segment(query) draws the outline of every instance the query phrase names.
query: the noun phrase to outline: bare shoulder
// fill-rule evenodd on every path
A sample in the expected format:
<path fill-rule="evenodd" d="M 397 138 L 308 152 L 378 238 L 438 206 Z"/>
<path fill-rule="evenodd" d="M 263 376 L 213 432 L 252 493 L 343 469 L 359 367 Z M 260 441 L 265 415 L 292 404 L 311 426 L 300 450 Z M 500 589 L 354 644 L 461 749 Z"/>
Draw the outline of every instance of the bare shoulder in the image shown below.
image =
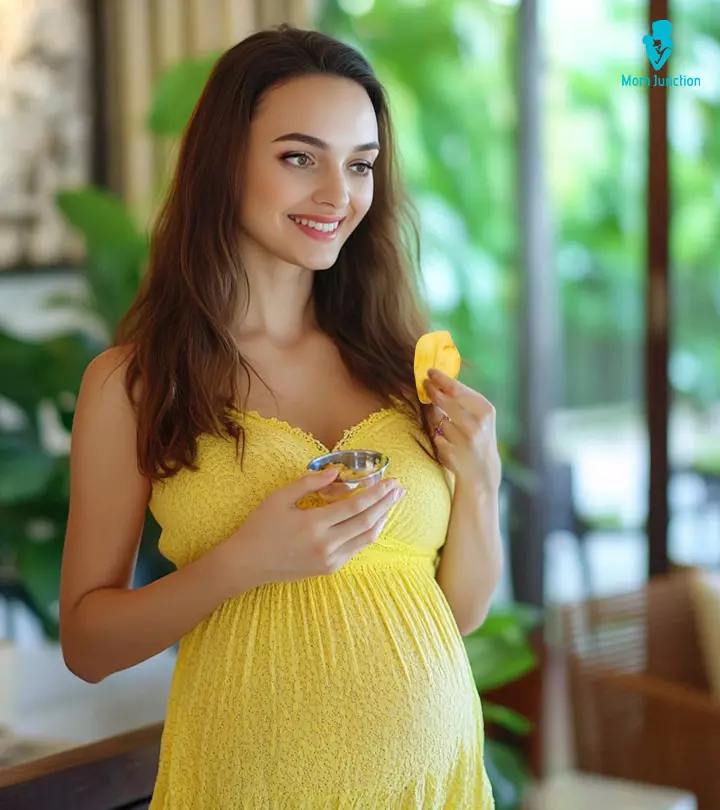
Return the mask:
<path fill-rule="evenodd" d="M 88 368 L 98 369 L 110 371 L 116 370 L 121 366 L 126 368 L 128 362 L 132 355 L 133 348 L 132 345 L 123 345 L 121 346 L 114 346 L 107 349 L 96 356 L 89 365 Z"/>
<path fill-rule="evenodd" d="M 120 406 L 124 404 L 130 405 L 125 394 L 125 378 L 129 361 L 132 355 L 132 346 L 116 346 L 103 351 L 92 360 L 86 368 L 82 379 L 79 400 L 89 401 L 94 405 L 103 405 L 107 407 L 112 404 Z"/>
<path fill-rule="evenodd" d="M 83 479 L 93 470 L 93 490 L 103 478 L 108 485 L 119 483 L 135 491 L 146 490 L 149 484 L 143 480 L 137 469 L 137 422 L 134 409 L 126 391 L 125 380 L 128 364 L 132 354 L 132 347 L 120 346 L 107 349 L 92 360 L 83 374 L 73 422 L 71 445 L 71 472 L 79 479 Z"/>
<path fill-rule="evenodd" d="M 134 410 L 125 390 L 125 375 L 131 352 L 127 347 L 112 347 L 90 361 L 83 375 L 73 421 L 70 452 L 70 503 L 64 552 L 61 591 L 61 621 L 85 593 L 102 587 L 128 587 L 151 493 L 151 483 L 139 470 L 137 460 L 137 424 Z"/>
<path fill-rule="evenodd" d="M 122 346 L 109 348 L 94 358 L 87 367 L 82 378 L 73 423 L 71 443 L 71 472 L 85 476 L 91 467 L 97 473 L 104 469 L 109 479 L 124 476 L 123 484 L 131 483 L 137 488 L 141 483 L 137 475 L 137 422 L 134 409 L 126 391 L 125 380 L 128 364 L 132 354 L 131 347 Z"/>

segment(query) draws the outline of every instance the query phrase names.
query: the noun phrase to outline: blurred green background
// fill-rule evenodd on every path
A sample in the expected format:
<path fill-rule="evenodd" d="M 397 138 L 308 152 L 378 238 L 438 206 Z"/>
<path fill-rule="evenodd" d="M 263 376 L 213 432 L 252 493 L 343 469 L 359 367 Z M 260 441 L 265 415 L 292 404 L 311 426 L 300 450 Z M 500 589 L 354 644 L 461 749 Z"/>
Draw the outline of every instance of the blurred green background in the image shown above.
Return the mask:
<path fill-rule="evenodd" d="M 463 379 L 496 404 L 500 442 L 508 449 L 507 470 L 513 472 L 512 451 L 522 431 L 519 419 L 518 350 L 523 272 L 518 259 L 517 150 L 518 98 L 517 86 L 518 4 L 512 0 L 414 0 L 335 0 L 321 4 L 315 27 L 352 43 L 367 55 L 389 92 L 406 180 L 422 217 L 422 275 L 436 328 L 450 330 L 461 352 L 474 367 Z M 645 187 L 647 171 L 646 93 L 619 85 L 622 72 L 643 73 L 645 53 L 638 45 L 647 27 L 646 2 L 548 0 L 543 7 L 546 78 L 543 91 L 544 142 L 553 271 L 558 283 L 561 385 L 553 403 L 562 412 L 582 414 L 619 432 L 642 411 L 645 266 Z M 105 328 L 106 340 L 78 331 L 32 342 L 0 330 L 0 396 L 17 412 L 15 424 L 0 426 L 0 559 L 6 588 L 34 612 L 47 638 L 56 638 L 58 577 L 69 495 L 68 449 L 51 450 L 46 443 L 47 419 L 69 430 L 81 373 L 102 348 L 135 293 L 148 248 L 145 230 L 114 196 L 100 189 L 64 192 L 57 201 L 65 216 L 84 236 L 88 254 L 83 270 L 91 297 L 83 303 Z M 672 56 L 674 73 L 701 74 L 703 87 L 670 93 L 673 310 L 671 377 L 675 408 L 689 425 L 705 429 L 720 403 L 720 54 L 720 17 L 716 1 L 677 3 L 673 17 L 678 46 Z M 468 645 L 481 692 L 527 674 L 535 664 L 527 640 L 533 622 L 510 599 Z M 175 139 L 188 117 L 213 60 L 209 58 L 179 64 L 156 86 L 146 125 L 158 139 Z M 500 748 L 490 766 L 501 809 L 516 806 L 523 764 Z M 159 530 L 149 514 L 136 583 L 142 584 L 170 569 L 155 549 Z M 720 472 L 718 447 L 698 441 L 684 453 L 692 464 Z M 527 731 L 523 719 L 492 706 L 488 715 L 515 732 Z"/>

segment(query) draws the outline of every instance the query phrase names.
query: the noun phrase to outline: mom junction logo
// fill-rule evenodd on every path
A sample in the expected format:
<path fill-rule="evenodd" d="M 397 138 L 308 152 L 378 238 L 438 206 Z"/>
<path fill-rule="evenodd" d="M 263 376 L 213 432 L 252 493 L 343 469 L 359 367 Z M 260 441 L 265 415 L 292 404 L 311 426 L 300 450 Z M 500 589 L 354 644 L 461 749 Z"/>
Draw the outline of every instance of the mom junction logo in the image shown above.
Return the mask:
<path fill-rule="evenodd" d="M 678 76 L 658 76 L 656 72 L 662 69 L 671 57 L 674 46 L 672 35 L 672 23 L 668 20 L 657 20 L 652 23 L 651 28 L 652 33 L 643 36 L 642 43 L 645 47 L 646 53 L 654 73 L 650 76 L 635 76 L 628 74 L 622 74 L 622 87 L 669 87 L 700 86 L 701 82 L 699 77 L 693 77 L 682 74 Z"/>

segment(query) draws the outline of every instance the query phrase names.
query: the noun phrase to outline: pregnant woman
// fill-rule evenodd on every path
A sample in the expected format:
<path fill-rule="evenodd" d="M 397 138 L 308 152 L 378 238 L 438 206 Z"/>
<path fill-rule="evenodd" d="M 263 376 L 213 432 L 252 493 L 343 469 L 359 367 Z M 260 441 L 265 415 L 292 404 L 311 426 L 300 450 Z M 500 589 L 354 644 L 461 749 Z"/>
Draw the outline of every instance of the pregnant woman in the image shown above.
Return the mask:
<path fill-rule="evenodd" d="M 370 66 L 355 49 L 318 33 L 284 26 L 254 33 L 219 58 L 185 131 L 171 188 L 154 230 L 146 276 L 109 349 L 93 360 L 83 376 L 72 433 L 71 502 L 62 571 L 61 636 L 66 665 L 81 679 L 95 684 L 180 642 L 151 810 L 491 810 L 494 801 L 483 765 L 483 717 L 462 638 L 482 624 L 502 569 L 497 509 L 500 474 L 493 407 L 480 394 L 444 373 L 431 373 L 419 398 L 413 367 L 415 344 L 430 326 L 417 298 L 405 202 L 398 179 L 387 99 Z M 391 459 L 385 480 L 346 500 L 307 510 L 301 503 L 335 478 L 337 469 L 305 474 L 309 461 L 334 449 L 379 450 Z M 178 569 L 142 588 L 130 587 L 147 506 L 161 526 L 160 550 Z"/>

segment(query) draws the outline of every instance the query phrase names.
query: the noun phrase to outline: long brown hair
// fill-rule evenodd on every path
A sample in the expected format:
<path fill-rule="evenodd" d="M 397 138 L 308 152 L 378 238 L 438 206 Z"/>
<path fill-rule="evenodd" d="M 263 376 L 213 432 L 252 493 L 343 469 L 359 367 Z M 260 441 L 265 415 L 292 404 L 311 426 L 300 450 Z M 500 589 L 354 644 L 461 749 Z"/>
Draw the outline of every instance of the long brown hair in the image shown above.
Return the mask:
<path fill-rule="evenodd" d="M 369 211 L 342 248 L 332 269 L 314 274 L 312 291 L 318 327 L 334 341 L 351 376 L 389 405 L 393 397 L 427 437 L 431 433 L 426 411 L 417 400 L 413 367 L 416 339 L 429 330 L 430 316 L 417 293 L 420 246 L 416 212 L 401 184 L 396 161 L 394 135 L 385 91 L 365 58 L 350 46 L 318 32 L 281 25 L 252 34 L 227 51 L 215 65 L 183 135 L 173 179 L 152 233 L 148 267 L 135 299 L 116 330 L 114 345 L 131 347 L 124 386 L 137 411 L 139 470 L 153 480 L 169 478 L 184 466 L 196 470 L 197 437 L 202 434 L 223 435 L 223 430 L 245 444 L 244 430 L 228 409 L 242 406 L 238 384 L 240 367 L 250 376 L 247 363 L 230 332 L 240 302 L 248 303 L 249 286 L 237 245 L 237 216 L 244 166 L 243 148 L 257 104 L 271 88 L 297 77 L 322 73 L 354 80 L 366 90 L 376 112 L 381 150 L 374 166 L 375 195 Z"/>

